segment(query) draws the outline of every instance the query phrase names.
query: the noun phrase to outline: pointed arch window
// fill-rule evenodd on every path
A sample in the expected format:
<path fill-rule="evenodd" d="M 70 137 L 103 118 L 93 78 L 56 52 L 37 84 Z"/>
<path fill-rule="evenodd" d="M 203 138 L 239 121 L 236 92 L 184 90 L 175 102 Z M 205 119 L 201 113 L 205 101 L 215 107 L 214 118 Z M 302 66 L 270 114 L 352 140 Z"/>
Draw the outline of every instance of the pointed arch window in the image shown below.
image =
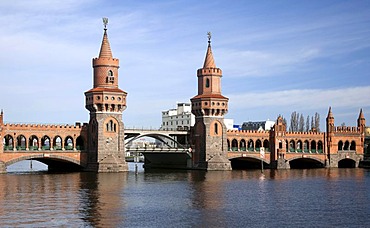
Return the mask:
<path fill-rule="evenodd" d="M 209 78 L 206 78 L 206 88 L 209 88 L 210 84 L 210 82 Z"/>
<path fill-rule="evenodd" d="M 106 82 L 108 83 L 112 83 L 113 85 L 114 81 L 114 75 L 112 70 L 109 70 L 107 75 Z"/>

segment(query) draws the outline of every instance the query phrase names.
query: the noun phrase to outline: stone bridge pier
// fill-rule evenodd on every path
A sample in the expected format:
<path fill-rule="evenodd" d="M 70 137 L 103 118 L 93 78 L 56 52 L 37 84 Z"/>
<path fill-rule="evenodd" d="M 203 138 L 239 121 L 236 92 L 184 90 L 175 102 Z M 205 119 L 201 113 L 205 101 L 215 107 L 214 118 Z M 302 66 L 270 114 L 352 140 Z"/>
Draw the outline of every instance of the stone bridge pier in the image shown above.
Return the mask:
<path fill-rule="evenodd" d="M 345 152 L 343 153 L 331 154 L 330 157 L 329 162 L 329 166 L 332 167 L 337 168 L 339 167 L 341 162 L 352 162 L 355 168 L 360 166 L 360 162 L 363 161 L 363 155 L 359 154 L 357 154 L 354 152 Z"/>

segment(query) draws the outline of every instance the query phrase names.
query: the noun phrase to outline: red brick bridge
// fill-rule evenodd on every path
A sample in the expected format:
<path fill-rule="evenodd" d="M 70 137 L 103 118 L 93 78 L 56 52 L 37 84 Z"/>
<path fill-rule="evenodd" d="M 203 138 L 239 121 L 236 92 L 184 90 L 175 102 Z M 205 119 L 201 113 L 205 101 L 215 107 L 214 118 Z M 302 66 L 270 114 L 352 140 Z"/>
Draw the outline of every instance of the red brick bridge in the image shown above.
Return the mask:
<path fill-rule="evenodd" d="M 264 166 L 272 168 L 301 168 L 324 167 L 360 167 L 360 162 L 364 159 L 365 143 L 365 120 L 361 109 L 358 121 L 358 127 L 334 126 L 334 118 L 330 108 L 327 119 L 327 127 L 326 132 L 286 132 L 286 126 L 281 117 L 279 117 L 271 131 L 244 131 L 232 130 L 227 132 L 228 157 L 231 161 L 234 168 L 246 165 L 242 163 L 249 163 L 249 166 L 256 167 L 260 166 L 262 159 Z M 264 156 L 259 152 L 263 147 Z"/>
<path fill-rule="evenodd" d="M 228 158 L 231 162 L 233 168 L 260 168 L 262 160 L 264 168 L 295 168 L 318 167 L 358 167 L 364 153 L 364 130 L 361 125 L 357 127 L 348 127 L 329 125 L 326 133 L 312 132 L 287 132 L 285 124 L 278 118 L 275 125 L 271 131 L 255 131 L 231 130 L 227 131 L 227 142 Z M 50 170 L 80 170 L 87 166 L 88 156 L 87 150 L 88 144 L 88 125 L 77 123 L 73 126 L 65 125 L 21 124 L 3 124 L 3 114 L 0 113 L 0 133 L 3 143 L 0 143 L 0 170 L 5 173 L 7 166 L 23 160 L 37 160 L 46 164 Z M 138 134 L 129 130 L 126 134 Z M 264 153 L 261 157 L 261 149 Z"/>
<path fill-rule="evenodd" d="M 87 152 L 84 151 L 87 146 L 87 124 L 83 125 L 77 123 L 73 126 L 65 125 L 22 124 L 2 124 L 0 121 L 0 135 L 2 139 L 2 143 L 0 143 L 0 171 L 4 172 L 7 166 L 23 160 L 37 160 L 46 164 L 50 170 L 61 168 L 66 171 L 79 169 L 86 166 L 87 162 Z M 1 114 L 1 121 L 3 114 Z"/>

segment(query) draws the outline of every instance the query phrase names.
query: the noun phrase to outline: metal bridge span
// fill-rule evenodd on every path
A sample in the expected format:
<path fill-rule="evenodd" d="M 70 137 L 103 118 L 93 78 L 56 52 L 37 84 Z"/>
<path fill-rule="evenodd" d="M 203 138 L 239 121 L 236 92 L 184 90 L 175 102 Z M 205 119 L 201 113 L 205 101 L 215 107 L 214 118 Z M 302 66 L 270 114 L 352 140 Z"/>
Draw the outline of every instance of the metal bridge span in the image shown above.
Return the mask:
<path fill-rule="evenodd" d="M 163 130 L 141 129 L 125 129 L 124 133 L 125 137 L 125 143 L 126 151 L 130 151 L 136 148 L 137 150 L 137 146 L 132 146 L 133 142 L 141 138 L 145 138 L 146 137 L 154 139 L 163 144 L 154 148 L 159 149 L 172 149 L 176 151 L 190 148 L 189 147 L 189 137 L 190 135 L 188 131 L 183 131 Z M 141 149 L 146 149 L 145 147 Z"/>
<path fill-rule="evenodd" d="M 158 167 L 165 168 L 190 168 L 192 164 L 192 155 L 191 150 L 189 144 L 189 135 L 190 135 L 188 131 L 175 131 L 163 130 L 141 129 L 125 129 L 125 147 L 126 153 L 136 156 L 140 154 L 144 155 L 146 168 L 154 168 Z M 132 142 L 143 137 L 148 137 L 156 139 L 159 144 L 149 146 L 149 147 L 132 144 Z"/>

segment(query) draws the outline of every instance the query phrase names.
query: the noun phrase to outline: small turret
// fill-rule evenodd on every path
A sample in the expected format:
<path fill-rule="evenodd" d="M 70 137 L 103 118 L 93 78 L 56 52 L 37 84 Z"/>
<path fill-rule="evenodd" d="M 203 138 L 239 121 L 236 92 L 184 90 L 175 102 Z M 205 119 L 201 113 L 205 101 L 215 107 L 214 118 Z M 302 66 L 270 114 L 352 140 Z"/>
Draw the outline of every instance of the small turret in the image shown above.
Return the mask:
<path fill-rule="evenodd" d="M 328 114 L 326 119 L 327 127 L 327 132 L 332 131 L 332 130 L 334 126 L 334 117 L 332 113 L 331 107 L 329 107 L 329 109 Z"/>
<path fill-rule="evenodd" d="M 281 118 L 283 117 L 279 115 L 276 121 L 275 128 L 275 132 L 284 132 L 285 134 L 286 130 L 286 123 L 285 123 L 283 118 Z"/>
<path fill-rule="evenodd" d="M 362 110 L 361 108 L 360 111 L 359 116 L 357 121 L 358 125 L 359 129 L 360 127 L 360 132 L 363 133 L 365 132 L 366 121 Z"/>

